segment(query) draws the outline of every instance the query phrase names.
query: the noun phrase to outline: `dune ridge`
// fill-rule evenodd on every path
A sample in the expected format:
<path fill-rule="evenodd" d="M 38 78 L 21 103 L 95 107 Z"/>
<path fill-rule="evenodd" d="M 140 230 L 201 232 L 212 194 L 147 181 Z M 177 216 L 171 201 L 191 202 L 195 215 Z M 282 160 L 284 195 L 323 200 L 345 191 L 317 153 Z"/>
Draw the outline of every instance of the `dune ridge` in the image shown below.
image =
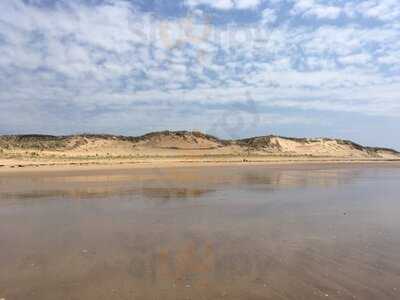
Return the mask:
<path fill-rule="evenodd" d="M 50 159 L 54 160 L 61 159 L 65 160 L 88 159 L 155 159 L 159 158 L 170 159 L 186 158 L 195 159 L 207 158 L 216 160 L 230 157 L 245 161 L 252 158 L 292 158 L 315 159 L 319 158 L 373 160 L 400 160 L 400 153 L 396 150 L 384 148 L 363 146 L 348 140 L 325 138 L 294 138 L 270 135 L 238 139 L 223 139 L 197 131 L 162 131 L 149 133 L 141 136 L 124 136 L 104 134 L 86 134 L 62 136 L 42 135 L 8 135 L 0 136 L 0 165 L 6 165 L 5 161 L 11 160 L 15 163 Z"/>
<path fill-rule="evenodd" d="M 86 134 L 62 136 L 42 135 L 8 135 L 0 136 L 0 148 L 3 154 L 30 154 L 59 156 L 60 155 L 79 156 L 102 155 L 110 156 L 133 155 L 147 155 L 145 156 L 205 154 L 248 155 L 254 154 L 259 155 L 274 155 L 285 154 L 292 155 L 360 157 L 372 157 L 377 158 L 390 156 L 399 157 L 400 153 L 396 150 L 384 148 L 363 146 L 347 140 L 324 138 L 294 138 L 271 135 L 239 139 L 226 140 L 196 131 L 163 131 L 150 133 L 140 136 L 124 136 L 101 134 Z"/>

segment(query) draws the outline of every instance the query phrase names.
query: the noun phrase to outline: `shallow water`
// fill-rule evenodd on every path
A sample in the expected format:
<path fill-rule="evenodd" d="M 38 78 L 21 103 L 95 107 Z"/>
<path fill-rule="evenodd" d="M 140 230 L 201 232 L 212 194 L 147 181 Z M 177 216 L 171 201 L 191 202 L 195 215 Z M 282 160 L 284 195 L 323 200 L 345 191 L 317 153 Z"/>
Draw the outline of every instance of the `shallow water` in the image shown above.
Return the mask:
<path fill-rule="evenodd" d="M 88 171 L 13 173 L 0 175 L 0 299 L 50 299 L 255 299 L 400 299 L 400 166 L 360 165 L 297 165 L 293 166 L 205 167 Z"/>

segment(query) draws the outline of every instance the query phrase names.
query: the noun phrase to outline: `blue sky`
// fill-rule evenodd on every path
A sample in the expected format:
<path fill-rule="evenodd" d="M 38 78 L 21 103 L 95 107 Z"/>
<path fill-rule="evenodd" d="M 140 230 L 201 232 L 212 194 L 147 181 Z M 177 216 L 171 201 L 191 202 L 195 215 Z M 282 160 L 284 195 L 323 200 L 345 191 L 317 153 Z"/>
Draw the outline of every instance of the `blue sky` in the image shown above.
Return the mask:
<path fill-rule="evenodd" d="M 351 139 L 364 144 L 400 148 L 400 2 L 395 0 L 170 0 L 0 0 L 0 134 L 21 133 L 65 134 L 87 132 L 135 135 L 155 130 L 198 130 L 228 138 L 275 133 L 288 136 L 337 137 Z"/>

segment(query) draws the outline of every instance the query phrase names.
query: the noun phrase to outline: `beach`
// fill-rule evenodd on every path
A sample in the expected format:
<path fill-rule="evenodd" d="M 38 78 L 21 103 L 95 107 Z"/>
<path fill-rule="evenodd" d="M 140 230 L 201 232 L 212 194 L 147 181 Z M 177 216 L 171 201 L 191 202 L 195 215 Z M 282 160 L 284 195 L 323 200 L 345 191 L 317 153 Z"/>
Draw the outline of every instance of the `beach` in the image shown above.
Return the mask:
<path fill-rule="evenodd" d="M 400 287 L 399 240 L 400 229 L 398 196 L 399 192 L 400 165 L 395 163 L 308 163 L 255 165 L 232 164 L 143 166 L 139 167 L 129 165 L 26 168 L 15 168 L 0 172 L 0 299 L 110 299 L 322 299 L 398 299 Z"/>

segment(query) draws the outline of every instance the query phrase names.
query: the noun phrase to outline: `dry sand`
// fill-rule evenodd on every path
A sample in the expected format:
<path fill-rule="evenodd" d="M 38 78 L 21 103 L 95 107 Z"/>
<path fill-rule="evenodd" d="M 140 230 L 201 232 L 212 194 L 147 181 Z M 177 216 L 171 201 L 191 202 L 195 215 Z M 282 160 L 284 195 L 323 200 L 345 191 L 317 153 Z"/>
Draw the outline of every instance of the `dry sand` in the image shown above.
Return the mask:
<path fill-rule="evenodd" d="M 68 160 L 59 161 L 55 160 L 49 161 L 9 160 L 0 160 L 0 173 L 22 172 L 49 171 L 88 170 L 101 170 L 132 169 L 155 168 L 183 167 L 220 166 L 259 166 L 295 164 L 297 165 L 312 164 L 319 164 L 323 165 L 334 164 L 350 164 L 354 165 L 359 164 L 394 165 L 400 165 L 400 160 L 365 159 L 363 160 L 358 159 L 347 160 L 344 158 L 333 159 L 327 158 L 323 159 L 311 158 L 263 158 L 250 158 L 244 161 L 235 157 L 221 159 L 210 159 L 206 160 L 198 159 L 162 159 L 155 160 L 151 159 L 141 160 Z"/>

